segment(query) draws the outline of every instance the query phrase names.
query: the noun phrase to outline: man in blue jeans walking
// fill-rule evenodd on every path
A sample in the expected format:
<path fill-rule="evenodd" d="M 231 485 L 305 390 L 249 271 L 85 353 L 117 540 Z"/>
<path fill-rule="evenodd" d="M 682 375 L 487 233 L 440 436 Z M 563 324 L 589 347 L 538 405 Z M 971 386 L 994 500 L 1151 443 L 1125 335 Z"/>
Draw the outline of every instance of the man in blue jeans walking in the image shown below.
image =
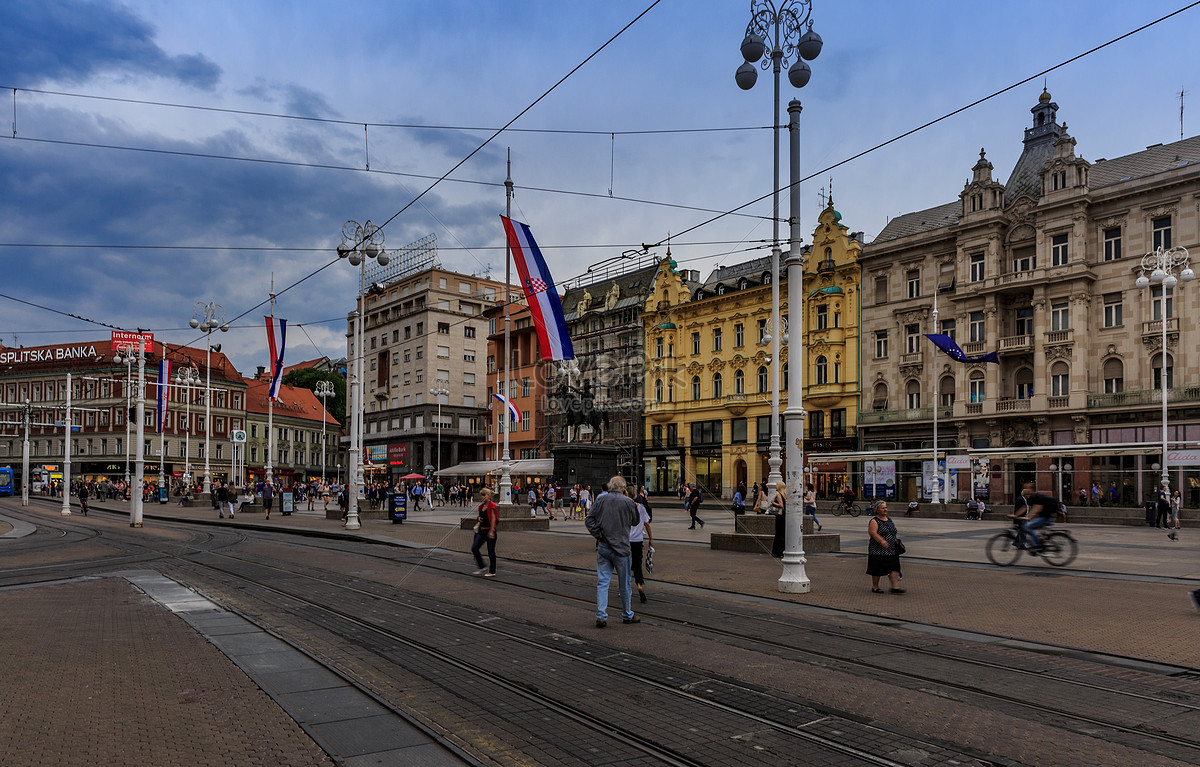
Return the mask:
<path fill-rule="evenodd" d="M 626 624 L 640 623 L 640 619 L 632 611 L 632 590 L 630 582 L 631 562 L 630 530 L 638 518 L 637 508 L 633 500 L 628 496 L 626 480 L 620 476 L 613 476 L 607 484 L 607 492 L 596 498 L 585 518 L 585 526 L 597 541 L 597 597 L 596 628 L 607 627 L 607 609 L 611 577 L 616 573 L 622 605 L 622 622 Z"/>

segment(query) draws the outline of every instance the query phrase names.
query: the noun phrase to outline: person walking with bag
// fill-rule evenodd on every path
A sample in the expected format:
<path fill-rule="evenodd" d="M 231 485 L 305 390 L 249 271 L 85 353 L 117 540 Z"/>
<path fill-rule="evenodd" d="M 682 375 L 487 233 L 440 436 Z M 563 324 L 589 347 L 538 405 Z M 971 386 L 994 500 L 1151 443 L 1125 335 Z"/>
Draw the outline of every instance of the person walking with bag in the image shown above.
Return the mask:
<path fill-rule="evenodd" d="M 596 540 L 597 562 L 597 604 L 595 624 L 597 628 L 606 628 L 608 619 L 607 608 L 611 581 L 615 573 L 622 604 L 622 622 L 626 624 L 641 623 L 632 608 L 630 577 L 631 573 L 631 552 L 629 533 L 639 517 L 635 503 L 626 494 L 627 482 L 621 475 L 611 477 L 607 485 L 608 492 L 601 495 L 593 502 L 584 520 L 586 528 Z"/>
<path fill-rule="evenodd" d="M 647 545 L 653 550 L 653 540 L 649 513 L 640 496 L 634 499 L 637 510 L 637 520 L 630 530 L 629 537 L 630 542 L 632 577 L 637 589 L 640 602 L 645 603 L 647 599 L 644 587 L 644 579 L 642 563 L 643 556 Z"/>
<path fill-rule="evenodd" d="M 702 493 L 694 482 L 689 484 L 690 491 L 687 497 L 686 503 L 686 507 L 691 519 L 691 526 L 687 529 L 695 529 L 697 522 L 703 529 L 705 522 L 697 516 L 702 500 Z"/>
<path fill-rule="evenodd" d="M 269 519 L 270 514 L 272 507 L 274 495 L 274 489 L 271 483 L 263 483 L 262 498 L 265 514 L 265 519 Z"/>
<path fill-rule="evenodd" d="M 806 490 L 804 497 L 804 514 L 812 516 L 818 532 L 823 528 L 816 515 L 817 510 L 815 489 L 813 483 L 807 483 Z"/>
<path fill-rule="evenodd" d="M 888 517 L 886 502 L 881 502 L 877 505 L 875 515 L 868 524 L 869 543 L 868 550 L 868 561 L 866 573 L 872 577 L 872 593 L 885 593 L 879 586 L 880 578 L 885 575 L 889 578 L 892 594 L 902 594 L 906 591 L 899 587 L 900 567 L 900 555 L 902 547 L 896 526 Z"/>
<path fill-rule="evenodd" d="M 481 490 L 482 501 L 478 509 L 478 518 L 474 528 L 475 535 L 471 549 L 478 569 L 473 574 L 487 577 L 494 577 L 496 573 L 496 533 L 498 525 L 498 508 L 493 499 L 493 491 L 488 487 Z M 485 568 L 480 550 L 486 543 L 489 565 Z"/>

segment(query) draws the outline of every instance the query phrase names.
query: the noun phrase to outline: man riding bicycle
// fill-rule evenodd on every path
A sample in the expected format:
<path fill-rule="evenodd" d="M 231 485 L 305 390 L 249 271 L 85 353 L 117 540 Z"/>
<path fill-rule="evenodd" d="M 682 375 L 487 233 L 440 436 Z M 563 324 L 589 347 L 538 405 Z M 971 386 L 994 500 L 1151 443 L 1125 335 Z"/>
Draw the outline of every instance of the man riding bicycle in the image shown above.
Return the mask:
<path fill-rule="evenodd" d="M 1018 548 L 1028 548 L 1033 555 L 1037 555 L 1042 545 L 1036 530 L 1051 524 L 1061 508 L 1057 499 L 1035 492 L 1034 482 L 1025 482 L 1014 513 L 1011 517 L 1022 522 L 1018 532 Z"/>
<path fill-rule="evenodd" d="M 856 500 L 856 494 L 850 486 L 845 484 L 842 495 L 842 500 L 840 504 L 839 514 L 850 510 Z"/>

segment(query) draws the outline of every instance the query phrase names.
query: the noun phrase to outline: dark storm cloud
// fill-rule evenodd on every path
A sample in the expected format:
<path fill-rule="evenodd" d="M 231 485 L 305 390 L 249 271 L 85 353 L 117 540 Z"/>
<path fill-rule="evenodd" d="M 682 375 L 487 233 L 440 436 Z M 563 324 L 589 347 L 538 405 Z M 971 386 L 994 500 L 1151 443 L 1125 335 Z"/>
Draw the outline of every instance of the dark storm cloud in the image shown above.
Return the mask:
<path fill-rule="evenodd" d="M 212 90 L 220 79 L 221 69 L 202 54 L 169 55 L 154 42 L 155 29 L 128 9 L 108 0 L 80 2 L 69 0 L 6 0 L 0 7 L 0 81 L 7 85 L 31 87 L 49 82 L 78 83 L 102 73 L 150 74 L 171 79 L 196 88 Z"/>

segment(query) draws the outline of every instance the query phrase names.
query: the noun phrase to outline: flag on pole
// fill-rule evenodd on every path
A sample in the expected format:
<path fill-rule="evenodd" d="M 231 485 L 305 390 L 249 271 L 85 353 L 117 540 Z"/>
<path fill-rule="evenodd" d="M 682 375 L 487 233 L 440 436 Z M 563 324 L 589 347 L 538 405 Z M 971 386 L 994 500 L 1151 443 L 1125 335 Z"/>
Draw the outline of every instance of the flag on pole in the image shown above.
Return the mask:
<path fill-rule="evenodd" d="M 156 431 L 161 434 L 165 428 L 168 405 L 168 397 L 171 362 L 165 358 L 160 361 L 157 389 Z"/>
<path fill-rule="evenodd" d="M 527 225 L 501 216 L 507 237 L 538 336 L 543 360 L 566 360 L 575 358 L 558 294 L 544 258 Z"/>
<path fill-rule="evenodd" d="M 286 320 L 269 316 L 265 317 L 271 364 L 271 375 L 269 391 L 269 399 L 278 400 L 282 377 L 286 327 Z"/>
<path fill-rule="evenodd" d="M 957 361 L 965 363 L 982 363 L 987 362 L 999 364 L 998 352 L 993 351 L 978 357 L 968 357 L 950 335 L 940 334 L 925 334 L 934 344 L 938 348 Z"/>
<path fill-rule="evenodd" d="M 504 396 L 493 392 L 492 397 L 505 405 L 510 415 L 510 420 L 516 423 L 520 423 L 522 420 L 520 412 L 516 406 Z"/>

